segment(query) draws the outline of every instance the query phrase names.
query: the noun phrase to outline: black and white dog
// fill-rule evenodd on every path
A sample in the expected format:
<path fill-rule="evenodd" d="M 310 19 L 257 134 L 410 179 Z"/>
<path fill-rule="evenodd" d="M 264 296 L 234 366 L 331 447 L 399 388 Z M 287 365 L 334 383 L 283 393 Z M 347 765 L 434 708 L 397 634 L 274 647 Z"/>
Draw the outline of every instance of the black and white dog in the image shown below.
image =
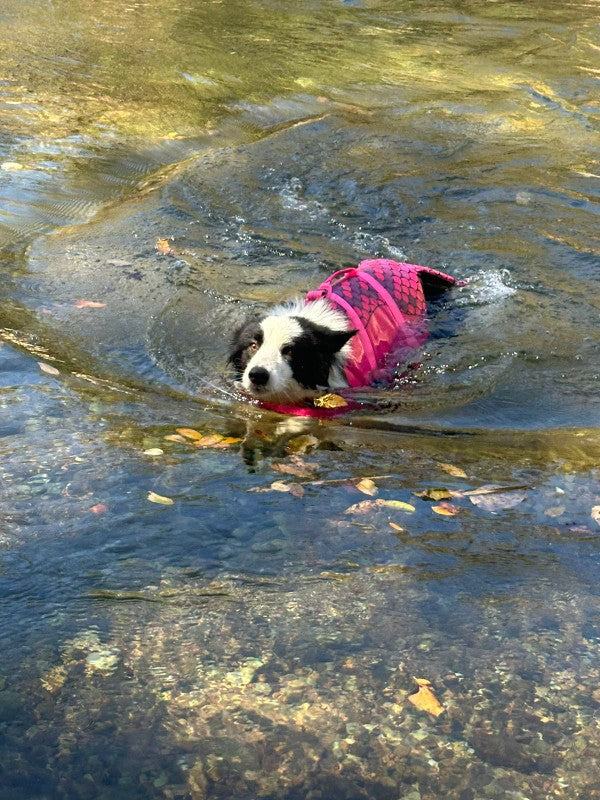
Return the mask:
<path fill-rule="evenodd" d="M 310 401 L 324 390 L 366 386 L 385 377 L 427 339 L 427 299 L 433 299 L 458 282 L 451 276 L 427 267 L 384 259 L 372 259 L 333 274 L 305 299 L 277 307 L 266 316 L 248 321 L 235 332 L 229 359 L 236 369 L 242 390 L 264 404 L 296 404 Z"/>
<path fill-rule="evenodd" d="M 234 365 L 242 388 L 248 395 L 272 403 L 294 403 L 312 399 L 324 390 L 348 386 L 344 373 L 344 367 L 350 353 L 349 341 L 357 330 L 350 329 L 347 316 L 331 306 L 328 300 L 321 299 L 310 303 L 300 300 L 274 308 L 267 316 L 248 320 L 234 333 L 229 361 Z"/>

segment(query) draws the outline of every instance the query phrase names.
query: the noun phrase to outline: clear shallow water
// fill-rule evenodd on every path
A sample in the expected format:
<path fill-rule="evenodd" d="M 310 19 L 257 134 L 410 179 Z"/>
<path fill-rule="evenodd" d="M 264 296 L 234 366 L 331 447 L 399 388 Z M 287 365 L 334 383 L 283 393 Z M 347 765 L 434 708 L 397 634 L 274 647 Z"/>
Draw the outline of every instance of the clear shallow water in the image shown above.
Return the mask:
<path fill-rule="evenodd" d="M 378 3 L 305 5 L 213 3 L 196 9 L 180 3 L 90 3 L 12 4 L 3 9 L 0 229 L 2 282 L 0 370 L 2 486 L 1 541 L 0 798 L 301 797 L 592 798 L 598 796 L 598 526 L 591 515 L 598 493 L 598 26 L 595 6 L 470 4 L 455 8 Z M 393 396 L 393 409 L 312 425 L 307 477 L 282 474 L 274 466 L 296 467 L 281 420 L 234 402 L 223 364 L 228 329 L 249 309 L 313 288 L 329 271 L 369 255 L 383 255 L 440 266 L 470 282 L 437 311 L 419 370 Z M 413 492 L 433 487 L 467 491 L 488 483 L 522 487 L 519 504 L 485 508 L 459 495 L 457 516 L 441 516 Z M 163 439 L 182 426 L 244 439 L 227 449 L 203 450 Z M 437 720 L 408 702 L 413 676 L 430 678 L 446 710 Z M 347 514 L 348 507 L 367 498 L 351 481 L 375 475 L 379 499 L 409 502 L 415 511 L 373 505 L 364 515 Z M 280 479 L 303 484 L 304 496 L 257 491 Z M 174 500 L 169 507 L 147 502 L 149 490 Z M 159 255 L 155 242 L 170 236 L 173 255 Z M 75 308 L 79 299 L 105 303 L 103 308 Z M 450 476 L 439 463 L 461 467 L 465 477 Z M 58 376 L 41 372 L 38 360 L 56 366 Z"/>

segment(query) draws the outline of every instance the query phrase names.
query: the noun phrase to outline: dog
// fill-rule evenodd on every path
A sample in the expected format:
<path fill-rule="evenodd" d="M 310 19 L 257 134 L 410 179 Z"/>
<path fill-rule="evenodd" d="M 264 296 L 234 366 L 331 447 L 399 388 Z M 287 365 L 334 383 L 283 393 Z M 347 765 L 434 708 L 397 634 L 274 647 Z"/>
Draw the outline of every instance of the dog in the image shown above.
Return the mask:
<path fill-rule="evenodd" d="M 335 273 L 303 299 L 279 306 L 263 317 L 248 320 L 234 332 L 229 359 L 237 374 L 238 384 L 245 394 L 266 406 L 292 414 L 294 406 L 306 406 L 324 392 L 352 387 L 368 386 L 390 377 L 392 370 L 427 339 L 426 325 L 427 301 L 460 282 L 446 274 L 426 267 L 383 259 L 372 259 L 361 262 L 356 268 L 346 268 Z"/>
<path fill-rule="evenodd" d="M 349 328 L 347 317 L 333 308 L 326 299 L 309 302 L 299 300 L 277 307 L 261 319 L 251 319 L 235 331 L 229 361 L 235 366 L 242 389 L 252 397 L 272 403 L 295 403 L 310 400 L 326 389 L 346 388 L 348 384 L 344 374 L 344 366 L 351 353 L 349 341 L 358 331 Z"/>

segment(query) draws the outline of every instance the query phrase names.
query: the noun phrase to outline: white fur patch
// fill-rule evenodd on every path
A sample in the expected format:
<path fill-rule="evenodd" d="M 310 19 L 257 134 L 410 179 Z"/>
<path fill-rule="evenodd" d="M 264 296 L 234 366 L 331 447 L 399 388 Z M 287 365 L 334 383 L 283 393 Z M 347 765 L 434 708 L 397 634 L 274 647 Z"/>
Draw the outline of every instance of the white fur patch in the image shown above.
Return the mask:
<path fill-rule="evenodd" d="M 306 303 L 303 299 L 297 299 L 277 307 L 271 312 L 270 316 L 300 316 L 314 323 L 330 329 L 334 331 L 341 331 L 348 330 L 348 321 L 345 314 L 335 309 L 325 298 Z"/>

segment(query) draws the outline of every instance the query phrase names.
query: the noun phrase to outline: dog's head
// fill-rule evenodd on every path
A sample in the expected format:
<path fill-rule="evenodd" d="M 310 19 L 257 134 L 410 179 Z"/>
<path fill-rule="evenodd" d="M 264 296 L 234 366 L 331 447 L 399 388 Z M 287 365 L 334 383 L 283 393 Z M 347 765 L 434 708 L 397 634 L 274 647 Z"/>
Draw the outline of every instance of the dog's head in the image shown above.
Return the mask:
<path fill-rule="evenodd" d="M 334 374 L 338 378 L 337 385 L 341 385 L 337 374 L 341 372 L 349 351 L 348 343 L 356 330 L 335 330 L 292 310 L 280 309 L 275 313 L 262 318 L 249 320 L 234 333 L 229 361 L 235 366 L 243 389 L 249 394 L 266 401 L 295 402 L 315 396 L 319 387 L 329 387 Z M 340 325 L 340 317 L 336 316 L 335 322 Z"/>

